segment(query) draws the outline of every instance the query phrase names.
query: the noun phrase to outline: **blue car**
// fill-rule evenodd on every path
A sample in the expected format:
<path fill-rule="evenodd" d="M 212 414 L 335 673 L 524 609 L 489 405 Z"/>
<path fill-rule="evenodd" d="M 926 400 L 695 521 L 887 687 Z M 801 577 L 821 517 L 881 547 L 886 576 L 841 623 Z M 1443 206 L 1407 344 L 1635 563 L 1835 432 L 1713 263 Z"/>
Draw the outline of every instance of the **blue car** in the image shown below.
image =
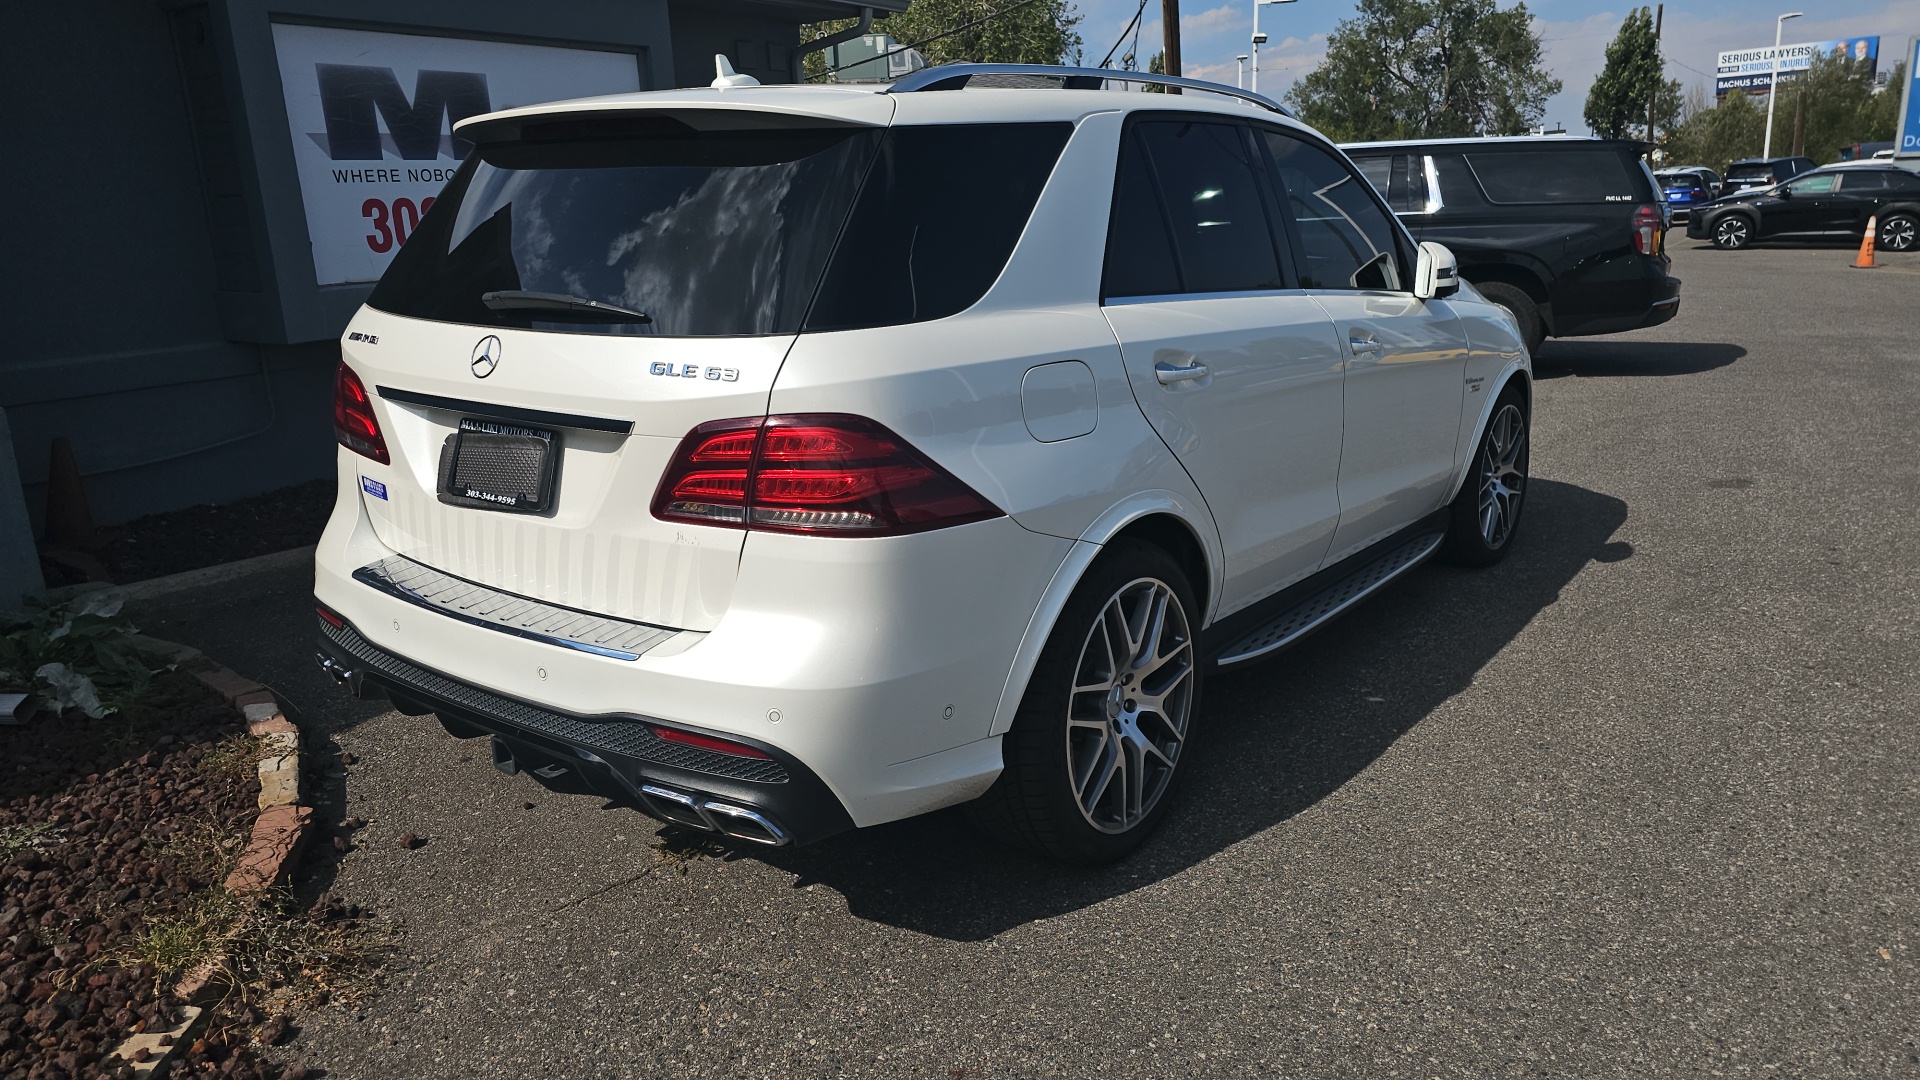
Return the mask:
<path fill-rule="evenodd" d="M 1701 167 L 1681 167 L 1661 170 L 1654 174 L 1662 188 L 1669 207 L 1671 220 L 1675 222 L 1683 222 L 1689 219 L 1693 207 L 1710 202 L 1718 197 L 1721 179 L 1714 171 Z"/>

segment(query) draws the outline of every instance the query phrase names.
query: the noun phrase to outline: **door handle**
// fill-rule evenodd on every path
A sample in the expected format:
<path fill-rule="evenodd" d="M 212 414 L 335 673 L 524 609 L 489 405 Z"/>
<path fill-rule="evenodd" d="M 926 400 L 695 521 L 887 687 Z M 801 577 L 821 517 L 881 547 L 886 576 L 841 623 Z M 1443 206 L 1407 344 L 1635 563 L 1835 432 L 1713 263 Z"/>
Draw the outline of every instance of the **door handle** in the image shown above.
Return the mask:
<path fill-rule="evenodd" d="M 1154 372 L 1157 380 L 1163 386 L 1200 378 L 1206 375 L 1209 369 L 1202 363 L 1196 361 L 1190 365 L 1178 366 L 1162 362 L 1154 364 Z"/>
<path fill-rule="evenodd" d="M 1365 338 L 1357 336 L 1350 336 L 1349 342 L 1351 350 L 1355 355 L 1378 352 L 1383 348 L 1378 341 L 1372 338 Z"/>

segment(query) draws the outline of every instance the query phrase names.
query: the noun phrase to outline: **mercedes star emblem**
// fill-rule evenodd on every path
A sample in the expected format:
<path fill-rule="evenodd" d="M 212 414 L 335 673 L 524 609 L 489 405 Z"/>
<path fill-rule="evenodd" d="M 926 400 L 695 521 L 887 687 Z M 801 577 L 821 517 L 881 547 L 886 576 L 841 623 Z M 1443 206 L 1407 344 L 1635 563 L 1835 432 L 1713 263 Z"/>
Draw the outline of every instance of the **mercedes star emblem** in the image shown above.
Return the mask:
<path fill-rule="evenodd" d="M 483 379 L 492 374 L 499 364 L 501 353 L 501 341 L 497 336 L 489 335 L 480 340 L 473 349 L 470 360 L 470 369 L 475 377 Z"/>

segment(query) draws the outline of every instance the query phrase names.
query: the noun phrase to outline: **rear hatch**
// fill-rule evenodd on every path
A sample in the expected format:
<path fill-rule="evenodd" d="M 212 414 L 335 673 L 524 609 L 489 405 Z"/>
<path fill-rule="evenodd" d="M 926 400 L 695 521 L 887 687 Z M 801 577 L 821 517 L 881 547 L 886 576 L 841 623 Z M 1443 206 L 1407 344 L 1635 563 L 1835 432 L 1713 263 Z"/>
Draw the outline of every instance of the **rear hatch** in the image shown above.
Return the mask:
<path fill-rule="evenodd" d="M 659 482 L 683 436 L 703 421 L 764 415 L 771 386 L 802 321 L 878 143 L 890 105 L 875 95 L 852 95 L 857 119 L 714 107 L 517 117 L 461 128 L 478 145 L 398 254 L 343 340 L 343 360 L 370 397 L 391 464 L 360 458 L 362 500 L 381 541 L 402 555 L 449 574 L 548 603 L 674 628 L 709 630 L 728 606 L 744 534 L 737 529 L 660 521 L 649 510 Z"/>

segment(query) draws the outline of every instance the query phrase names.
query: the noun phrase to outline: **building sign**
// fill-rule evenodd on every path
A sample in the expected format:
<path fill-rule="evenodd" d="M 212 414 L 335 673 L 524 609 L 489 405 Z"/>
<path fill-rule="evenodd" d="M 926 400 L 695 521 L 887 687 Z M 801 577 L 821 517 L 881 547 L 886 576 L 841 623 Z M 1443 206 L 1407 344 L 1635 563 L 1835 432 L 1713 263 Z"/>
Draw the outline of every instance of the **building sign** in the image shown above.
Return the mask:
<path fill-rule="evenodd" d="M 1870 77 L 1876 73 L 1879 36 L 1868 36 L 1779 46 L 1779 71 L 1782 81 L 1810 68 L 1814 55 L 1828 55 L 1846 59 L 1864 67 L 1865 74 Z M 1718 53 L 1716 97 L 1735 91 L 1764 95 L 1771 90 L 1775 49 L 1768 47 Z"/>
<path fill-rule="evenodd" d="M 1895 153 L 1897 157 L 1920 156 L 1920 36 L 1910 40 L 1907 51 L 1906 80 L 1902 89 L 1902 98 Z"/>
<path fill-rule="evenodd" d="M 470 116 L 539 102 L 640 90 L 639 69 L 635 54 L 278 23 L 272 29 L 317 281 L 321 285 L 376 281 L 470 148 L 452 135 L 452 125 Z"/>

